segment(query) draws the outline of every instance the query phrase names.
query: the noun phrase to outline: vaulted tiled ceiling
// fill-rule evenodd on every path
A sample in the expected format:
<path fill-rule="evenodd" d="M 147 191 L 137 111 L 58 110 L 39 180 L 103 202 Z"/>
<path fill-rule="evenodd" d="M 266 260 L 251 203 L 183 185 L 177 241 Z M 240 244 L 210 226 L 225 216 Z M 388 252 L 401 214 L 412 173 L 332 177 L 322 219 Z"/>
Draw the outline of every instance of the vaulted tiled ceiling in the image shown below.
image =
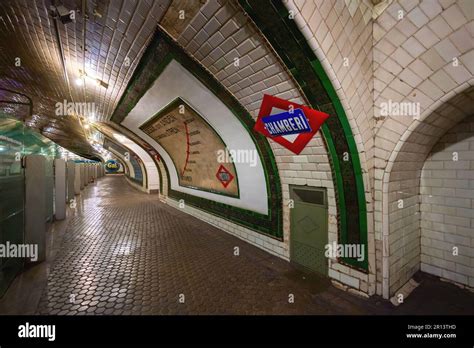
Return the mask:
<path fill-rule="evenodd" d="M 303 102 L 298 88 L 278 60 L 266 41 L 251 23 L 235 0 L 29 0 L 2 0 L 0 4 L 0 101 L 5 94 L 1 88 L 19 91 L 29 96 L 33 102 L 33 115 L 28 117 L 26 123 L 66 148 L 86 157 L 97 154 L 87 141 L 94 127 L 84 127 L 86 120 L 109 121 L 158 24 L 185 48 L 186 52 L 208 69 L 240 102 L 255 117 L 259 104 L 264 93 L 272 94 L 298 102 Z M 55 104 L 63 101 L 88 104 L 95 107 L 93 112 L 89 108 L 75 116 L 57 116 Z M 54 19 L 51 13 L 53 5 L 75 11 L 75 21 L 66 24 Z M 0 111 L 19 116 L 12 105 L 5 108 L 0 103 Z M 234 65 L 236 57 L 240 59 L 238 68 Z M 20 66 L 16 66 L 17 58 L 21 60 Z"/>
<path fill-rule="evenodd" d="M 169 7 L 169 0 L 65 0 L 61 1 L 49 0 L 1 0 L 0 5 L 0 87 L 21 92 L 29 96 L 33 102 L 32 116 L 28 116 L 26 120 L 27 124 L 38 129 L 46 136 L 75 152 L 92 157 L 94 151 L 87 141 L 87 131 L 81 127 L 85 118 L 94 118 L 98 120 L 106 120 L 111 115 L 160 20 Z M 79 103 L 91 103 L 87 109 L 79 115 L 71 116 L 56 115 L 56 103 L 65 101 Z M 66 9 L 75 11 L 75 21 L 65 24 L 57 21 L 57 36 L 55 25 L 51 12 L 51 5 L 63 5 Z M 1 104 L 0 112 L 18 117 L 18 106 Z M 25 100 L 11 93 L 0 90 L 0 100 Z M 89 78 L 81 78 L 80 70 L 86 73 Z M 107 87 L 96 84 L 97 79 L 101 80 Z M 22 110 L 22 117 L 29 112 Z"/>

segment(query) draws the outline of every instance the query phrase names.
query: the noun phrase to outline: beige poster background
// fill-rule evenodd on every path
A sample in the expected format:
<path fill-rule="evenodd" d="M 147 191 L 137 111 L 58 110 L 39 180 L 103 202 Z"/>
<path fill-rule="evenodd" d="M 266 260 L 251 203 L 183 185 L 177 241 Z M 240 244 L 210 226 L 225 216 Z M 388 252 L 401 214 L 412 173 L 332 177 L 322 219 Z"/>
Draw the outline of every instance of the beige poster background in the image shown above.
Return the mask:
<path fill-rule="evenodd" d="M 159 143 L 168 153 L 172 159 L 178 172 L 179 182 L 181 186 L 215 192 L 237 197 L 238 189 L 236 171 L 233 163 L 218 163 L 218 150 L 224 150 L 226 147 L 222 140 L 212 127 L 187 104 L 182 99 L 178 98 L 157 115 L 140 127 L 142 131 Z M 225 167 L 233 178 L 225 187 L 218 179 L 216 175 L 221 164 Z"/>

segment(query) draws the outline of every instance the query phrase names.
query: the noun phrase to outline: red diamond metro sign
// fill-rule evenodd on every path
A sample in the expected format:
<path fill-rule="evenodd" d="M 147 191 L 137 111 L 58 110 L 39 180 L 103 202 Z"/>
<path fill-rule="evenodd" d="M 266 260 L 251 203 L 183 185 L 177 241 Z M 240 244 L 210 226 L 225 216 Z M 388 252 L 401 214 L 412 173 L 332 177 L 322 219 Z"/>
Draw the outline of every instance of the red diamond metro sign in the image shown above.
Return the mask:
<path fill-rule="evenodd" d="M 306 106 L 265 94 L 263 99 L 254 130 L 273 140 L 298 155 L 305 147 L 329 116 L 328 114 L 312 109 Z"/>
<path fill-rule="evenodd" d="M 222 165 L 220 165 L 216 174 L 217 179 L 221 182 L 224 188 L 228 188 L 227 187 L 234 178 L 234 176 Z"/>

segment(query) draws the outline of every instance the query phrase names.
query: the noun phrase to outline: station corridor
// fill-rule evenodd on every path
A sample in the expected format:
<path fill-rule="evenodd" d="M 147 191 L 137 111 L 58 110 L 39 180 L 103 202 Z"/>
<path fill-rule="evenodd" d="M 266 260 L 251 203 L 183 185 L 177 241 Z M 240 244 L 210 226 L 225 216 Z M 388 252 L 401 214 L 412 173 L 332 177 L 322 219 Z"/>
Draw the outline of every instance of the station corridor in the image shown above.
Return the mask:
<path fill-rule="evenodd" d="M 474 0 L 0 0 L 0 331 L 6 315 L 25 315 L 46 320 L 74 320 L 82 315 L 112 316 L 142 315 L 146 316 L 215 315 L 349 315 L 353 316 L 474 315 Z"/>
<path fill-rule="evenodd" d="M 69 209 L 68 225 L 61 230 L 50 231 L 52 247 L 56 251 L 41 274 L 34 270 L 27 271 L 13 286 L 14 291 L 0 301 L 0 313 L 6 314 L 111 315 L 248 314 L 276 315 L 327 314 L 470 314 L 470 297 L 451 284 L 440 284 L 428 277 L 402 308 L 395 310 L 390 303 L 380 298 L 368 299 L 355 296 L 331 286 L 329 280 L 302 271 L 288 263 L 199 220 L 168 206 L 129 186 L 122 176 L 104 178 L 86 188 L 85 193 L 75 209 Z M 416 299 L 430 297 L 429 303 L 420 304 Z M 239 247 L 239 256 L 234 254 L 235 247 Z M 294 295 L 294 303 L 288 301 L 290 295 Z M 27 293 L 27 299 L 17 296 Z"/>

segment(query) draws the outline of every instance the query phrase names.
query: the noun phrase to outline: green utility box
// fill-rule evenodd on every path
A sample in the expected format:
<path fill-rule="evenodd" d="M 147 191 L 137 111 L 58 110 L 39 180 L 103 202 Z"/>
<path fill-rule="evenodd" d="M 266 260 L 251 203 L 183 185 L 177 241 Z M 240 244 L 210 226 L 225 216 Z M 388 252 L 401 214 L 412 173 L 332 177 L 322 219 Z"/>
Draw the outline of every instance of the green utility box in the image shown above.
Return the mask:
<path fill-rule="evenodd" d="M 291 209 L 290 220 L 290 261 L 306 269 L 321 275 L 327 276 L 328 272 L 328 260 L 325 256 L 325 248 L 328 243 L 328 217 L 327 196 L 326 189 L 314 187 L 290 185 L 290 197 L 293 201 L 294 205 Z"/>

